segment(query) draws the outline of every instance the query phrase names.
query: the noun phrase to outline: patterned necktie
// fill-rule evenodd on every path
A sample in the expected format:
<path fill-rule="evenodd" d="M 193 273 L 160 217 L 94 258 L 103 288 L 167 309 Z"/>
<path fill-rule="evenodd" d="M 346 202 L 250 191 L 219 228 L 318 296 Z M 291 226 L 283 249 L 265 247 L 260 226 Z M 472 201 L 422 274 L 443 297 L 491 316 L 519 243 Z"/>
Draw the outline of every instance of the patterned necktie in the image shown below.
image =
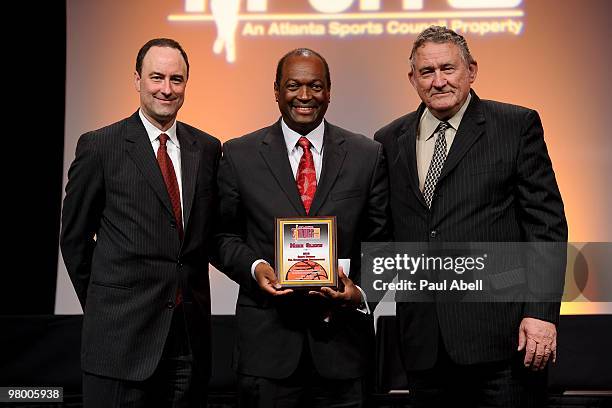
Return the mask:
<path fill-rule="evenodd" d="M 160 146 L 157 152 L 157 158 L 170 199 L 177 226 L 179 237 L 182 241 L 184 232 L 183 233 L 182 215 L 180 197 L 180 192 L 175 171 L 171 160 L 167 151 L 168 134 L 162 133 L 159 137 Z"/>
<path fill-rule="evenodd" d="M 311 144 L 307 138 L 301 137 L 298 142 L 302 149 L 303 153 L 299 162 L 296 180 L 297 185 L 300 196 L 307 214 L 308 214 L 315 194 L 317 185 L 316 174 L 312 153 L 310 149 Z"/>
<path fill-rule="evenodd" d="M 446 145 L 445 131 L 451 126 L 446 122 L 440 122 L 436 130 L 437 132 L 437 136 L 435 142 L 434 151 L 430 165 L 426 177 L 424 185 L 423 194 L 426 204 L 430 209 L 435 188 L 446 158 L 447 143 Z"/>

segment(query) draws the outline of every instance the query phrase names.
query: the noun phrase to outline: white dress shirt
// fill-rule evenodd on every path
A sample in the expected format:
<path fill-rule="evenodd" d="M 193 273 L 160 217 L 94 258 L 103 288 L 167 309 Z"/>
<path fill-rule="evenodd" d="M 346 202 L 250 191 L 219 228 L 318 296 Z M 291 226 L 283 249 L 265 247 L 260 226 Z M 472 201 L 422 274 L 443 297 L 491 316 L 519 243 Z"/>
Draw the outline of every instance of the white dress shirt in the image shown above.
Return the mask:
<path fill-rule="evenodd" d="M 289 128 L 283 120 L 281 120 L 281 126 L 284 138 L 287 148 L 288 156 L 294 177 L 297 181 L 297 174 L 299 163 L 303 153 L 302 147 L 298 145 L 298 142 L 301 137 L 305 137 L 311 142 L 311 149 L 316 175 L 317 183 L 320 179 L 322 164 L 323 153 L 324 121 L 316 128 L 305 136 L 302 135 Z"/>

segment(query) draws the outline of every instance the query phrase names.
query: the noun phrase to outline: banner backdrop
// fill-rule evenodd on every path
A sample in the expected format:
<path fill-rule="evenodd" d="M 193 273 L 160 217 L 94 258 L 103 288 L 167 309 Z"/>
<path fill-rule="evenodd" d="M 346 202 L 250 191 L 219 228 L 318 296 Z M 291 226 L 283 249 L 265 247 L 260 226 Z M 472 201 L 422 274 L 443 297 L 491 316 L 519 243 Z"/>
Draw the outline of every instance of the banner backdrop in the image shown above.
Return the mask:
<path fill-rule="evenodd" d="M 134 87 L 134 67 L 137 50 L 152 37 L 169 37 L 178 40 L 188 53 L 191 67 L 185 102 L 178 119 L 209 132 L 224 141 L 268 125 L 280 116 L 272 92 L 277 61 L 285 52 L 298 47 L 310 47 L 326 57 L 331 70 L 331 104 L 326 118 L 331 122 L 371 137 L 378 128 L 417 107 L 419 100 L 408 79 L 410 47 L 418 32 L 431 24 L 444 24 L 464 35 L 479 66 L 478 77 L 473 87 L 480 97 L 536 108 L 542 118 L 547 144 L 565 204 L 572 242 L 607 242 L 612 240 L 612 195 L 609 178 L 612 173 L 612 142 L 606 120 L 611 110 L 612 82 L 608 79 L 612 58 L 610 45 L 612 5 L 607 0 L 394 0 L 137 0 L 126 2 L 109 0 L 89 1 L 67 0 L 67 50 L 64 186 L 68 166 L 73 161 L 76 142 L 80 134 L 125 118 L 137 109 L 139 99 Z M 211 270 L 213 314 L 233 313 L 237 287 L 223 275 Z M 56 314 L 82 312 L 59 256 Z M 611 304 L 595 302 L 564 303 L 563 313 L 612 313 Z M 591 277 L 606 272 L 592 267 Z"/>

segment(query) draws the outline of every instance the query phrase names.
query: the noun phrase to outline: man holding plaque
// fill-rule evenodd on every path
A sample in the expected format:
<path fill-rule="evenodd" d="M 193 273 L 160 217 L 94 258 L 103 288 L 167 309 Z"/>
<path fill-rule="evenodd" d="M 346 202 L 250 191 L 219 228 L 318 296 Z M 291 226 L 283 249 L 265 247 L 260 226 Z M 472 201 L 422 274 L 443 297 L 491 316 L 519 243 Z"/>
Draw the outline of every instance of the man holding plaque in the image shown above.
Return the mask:
<path fill-rule="evenodd" d="M 239 333 L 234 364 L 239 376 L 239 395 L 241 406 L 254 407 L 342 406 L 347 407 L 363 407 L 366 390 L 364 380 L 373 351 L 373 331 L 372 316 L 364 305 L 364 297 L 358 286 L 360 279 L 360 242 L 386 240 L 387 178 L 381 146 L 376 142 L 328 123 L 323 119 L 330 100 L 330 75 L 328 65 L 322 56 L 310 49 L 296 49 L 285 55 L 278 63 L 273 91 L 283 118 L 270 126 L 226 143 L 219 171 L 221 222 L 219 254 L 223 272 L 240 285 L 236 311 Z M 310 280 L 333 276 L 335 265 L 333 245 L 339 258 L 351 267 L 338 269 L 338 285 L 301 290 L 280 285 L 277 274 L 294 282 L 307 275 Z M 291 267 L 282 271 L 276 263 L 275 243 L 279 239 L 289 248 L 298 249 L 295 256 L 307 258 L 301 265 L 291 264 L 291 256 L 285 258 Z M 310 244 L 309 250 L 301 250 L 301 239 Z M 290 223 L 282 228 L 279 218 Z M 316 260 L 309 258 L 315 252 Z"/>

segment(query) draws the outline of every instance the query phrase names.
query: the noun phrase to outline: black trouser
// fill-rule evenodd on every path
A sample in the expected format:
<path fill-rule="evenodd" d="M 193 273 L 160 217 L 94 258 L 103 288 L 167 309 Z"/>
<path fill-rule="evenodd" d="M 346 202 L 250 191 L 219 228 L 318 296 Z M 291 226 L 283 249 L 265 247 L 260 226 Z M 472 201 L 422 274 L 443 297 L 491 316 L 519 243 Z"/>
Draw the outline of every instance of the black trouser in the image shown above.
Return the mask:
<path fill-rule="evenodd" d="M 84 371 L 83 378 L 83 396 L 84 408 L 118 408 L 185 407 L 205 407 L 206 401 L 206 380 L 198 374 L 194 367 L 193 360 L 186 331 L 183 309 L 179 306 L 174 312 L 171 327 L 160 362 L 158 366 L 151 377 L 143 381 L 129 381 L 95 375 Z"/>
<path fill-rule="evenodd" d="M 314 367 L 309 349 L 305 346 L 298 366 L 295 372 L 287 378 L 281 379 L 273 379 L 239 374 L 239 407 L 244 408 L 338 408 L 362 408 L 367 406 L 365 401 L 367 390 L 364 378 L 346 379 L 326 379 L 319 374 Z"/>
<path fill-rule="evenodd" d="M 460 365 L 453 362 L 444 348 L 443 341 L 440 337 L 437 362 L 434 367 L 428 370 L 408 372 L 410 394 L 415 407 L 422 408 L 446 408 L 451 407 L 480 408 L 489 407 L 520 408 L 527 407 L 540 408 L 546 406 L 547 370 L 534 372 L 522 365 L 523 358 L 519 353 L 509 361 L 468 365 Z"/>

